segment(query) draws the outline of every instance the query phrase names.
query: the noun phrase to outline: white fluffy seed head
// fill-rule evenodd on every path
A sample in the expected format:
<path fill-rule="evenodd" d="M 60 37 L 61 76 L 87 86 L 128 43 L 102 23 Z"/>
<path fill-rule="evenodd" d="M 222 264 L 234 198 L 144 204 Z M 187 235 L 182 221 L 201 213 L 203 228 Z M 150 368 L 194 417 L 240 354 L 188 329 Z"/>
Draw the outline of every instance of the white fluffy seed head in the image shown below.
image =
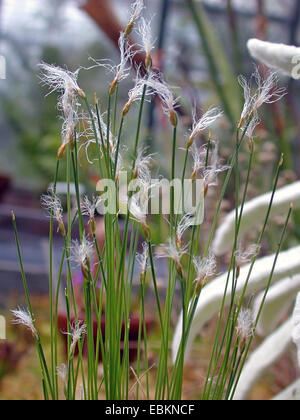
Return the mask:
<path fill-rule="evenodd" d="M 207 111 L 201 118 L 197 120 L 195 114 L 195 112 L 193 116 L 193 124 L 190 136 L 189 137 L 188 144 L 188 148 L 190 148 L 194 141 L 196 137 L 198 137 L 201 133 L 212 125 L 220 118 L 223 116 L 223 112 L 218 108 L 212 108 Z"/>
<path fill-rule="evenodd" d="M 252 244 L 247 249 L 243 250 L 240 244 L 235 254 L 235 257 L 237 265 L 240 266 L 241 266 L 250 262 L 255 255 L 256 257 L 259 252 L 260 248 L 258 245 L 254 244 Z"/>
<path fill-rule="evenodd" d="M 119 47 L 120 55 L 120 61 L 118 65 L 114 65 L 112 66 L 108 64 L 102 64 L 100 61 L 98 64 L 105 67 L 111 71 L 114 75 L 114 79 L 110 86 L 109 95 L 113 95 L 117 86 L 120 82 L 128 77 L 130 73 L 130 64 L 132 59 L 135 54 L 131 45 L 130 45 L 124 32 L 121 32 L 118 43 Z"/>
<path fill-rule="evenodd" d="M 176 238 L 169 238 L 166 244 L 163 244 L 157 249 L 156 254 L 156 258 L 160 259 L 161 258 L 167 258 L 173 260 L 177 273 L 178 274 L 181 281 L 183 281 L 183 268 L 181 264 L 181 260 L 184 255 L 187 254 L 188 248 L 188 244 L 184 247 L 182 243 L 179 247 L 176 240 Z"/>
<path fill-rule="evenodd" d="M 135 196 L 131 198 L 129 208 L 132 218 L 143 226 L 146 226 L 147 222 L 148 201 L 144 201 L 143 203 L 139 196 Z"/>
<path fill-rule="evenodd" d="M 150 18 L 147 22 L 145 18 L 141 18 L 141 20 L 138 27 L 138 32 L 141 38 L 142 42 L 142 47 L 146 55 L 146 56 L 150 56 L 151 52 L 154 48 L 154 40 L 152 34 L 151 20 Z"/>
<path fill-rule="evenodd" d="M 161 258 L 168 258 L 173 260 L 176 262 L 180 262 L 182 257 L 186 254 L 188 249 L 188 244 L 184 247 L 180 248 L 177 246 L 175 238 L 168 238 L 166 244 L 161 244 L 159 248 L 156 251 L 156 258 L 160 259 Z"/>
<path fill-rule="evenodd" d="M 257 112 L 252 113 L 252 117 L 250 123 L 247 125 L 246 134 L 250 140 L 254 138 L 255 137 L 255 133 L 254 135 L 256 129 L 261 122 L 260 118 Z"/>
<path fill-rule="evenodd" d="M 144 276 L 148 270 L 150 266 L 149 265 L 148 258 L 149 260 L 149 247 L 147 242 L 144 242 L 142 246 L 143 246 L 143 250 L 142 253 L 137 253 L 136 256 L 136 260 L 138 265 L 139 265 L 142 275 Z"/>
<path fill-rule="evenodd" d="M 59 224 L 63 219 L 63 210 L 62 206 L 61 201 L 57 195 L 54 192 L 52 188 L 48 188 L 48 194 L 44 195 L 41 196 L 41 203 L 42 207 L 46 210 L 50 217 L 52 214 Z"/>
<path fill-rule="evenodd" d="M 141 65 L 137 70 L 134 87 L 129 91 L 128 96 L 128 100 L 123 108 L 122 113 L 123 119 L 127 115 L 133 103 L 140 100 L 144 96 L 145 101 L 148 101 L 150 97 L 154 94 L 154 91 L 150 89 L 144 89 L 147 84 L 150 83 L 152 79 L 157 79 L 157 75 L 153 72 L 149 71 L 146 75 L 142 76 L 140 71 Z"/>
<path fill-rule="evenodd" d="M 93 196 L 90 201 L 89 199 L 86 195 L 82 200 L 81 205 L 81 211 L 82 215 L 87 216 L 91 219 L 93 219 L 95 215 L 96 210 L 98 206 L 101 201 L 101 198 L 99 197 Z"/>
<path fill-rule="evenodd" d="M 62 206 L 61 201 L 57 195 L 54 192 L 52 188 L 50 188 L 47 195 L 42 195 L 41 198 L 41 204 L 43 208 L 47 211 L 49 216 L 54 218 L 57 222 L 58 224 L 58 229 L 61 233 L 64 238 L 66 234 L 66 231 L 63 219 L 63 210 Z"/>
<path fill-rule="evenodd" d="M 118 81 L 119 82 L 124 79 L 129 75 L 130 67 L 127 67 L 134 54 L 131 48 L 126 40 L 125 35 L 122 31 L 120 34 L 119 40 L 120 60 L 120 61 L 119 65 L 115 68 L 115 77 Z"/>
<path fill-rule="evenodd" d="M 144 1 L 142 0 L 137 0 L 132 4 L 131 8 L 129 22 L 125 30 L 125 36 L 128 37 L 132 31 L 135 23 L 139 18 L 144 8 Z"/>
<path fill-rule="evenodd" d="M 113 134 L 108 128 L 106 123 L 104 119 L 106 115 L 106 113 L 100 113 L 99 116 L 99 121 L 101 129 L 101 134 L 99 128 L 97 128 L 97 134 L 98 139 L 99 143 L 102 136 L 103 139 L 104 145 L 105 148 L 109 143 L 109 148 L 111 156 L 111 158 L 114 151 L 115 151 L 117 140 L 115 136 Z M 94 115 L 94 120 L 96 127 L 98 127 L 99 126 L 98 121 L 98 117 L 95 112 Z M 94 137 L 94 129 L 92 124 L 91 128 L 92 132 L 92 136 Z M 93 142 L 96 143 L 96 141 L 94 138 Z M 108 134 L 109 138 L 107 140 L 107 136 Z"/>
<path fill-rule="evenodd" d="M 70 349 L 70 354 L 73 354 L 75 350 L 77 344 L 86 333 L 87 331 L 87 326 L 81 321 L 76 322 L 71 328 L 71 333 L 66 333 L 66 334 L 71 336 L 72 341 Z"/>
<path fill-rule="evenodd" d="M 67 380 L 68 371 L 67 367 L 64 363 L 58 366 L 57 366 L 56 370 L 57 376 L 61 379 L 64 384 L 66 384 Z"/>
<path fill-rule="evenodd" d="M 142 97 L 145 83 L 145 79 L 138 76 L 137 76 L 134 87 L 129 91 L 128 96 L 128 104 L 132 105 L 131 104 L 141 99 Z"/>
<path fill-rule="evenodd" d="M 253 137 L 254 130 L 260 121 L 258 113 L 259 108 L 265 103 L 268 104 L 276 102 L 282 98 L 286 93 L 286 89 L 278 87 L 278 78 L 277 73 L 273 72 L 269 73 L 266 79 L 263 79 L 257 67 L 256 68 L 249 82 L 242 76 L 239 77 L 239 82 L 244 92 L 244 104 L 239 125 L 239 127 L 244 130 L 248 125 L 247 134 L 249 138 Z M 252 94 L 252 80 L 254 80 L 256 85 L 256 91 Z"/>
<path fill-rule="evenodd" d="M 28 309 L 24 309 L 20 307 L 18 309 L 14 310 L 11 311 L 14 317 L 13 322 L 11 323 L 25 326 L 27 329 L 31 331 L 32 335 L 36 338 L 38 338 L 38 334 L 36 329 L 34 325 L 34 321 Z"/>
<path fill-rule="evenodd" d="M 94 253 L 94 243 L 90 242 L 85 236 L 80 244 L 77 240 L 76 240 L 72 242 L 71 249 L 71 260 L 80 266 L 86 275 L 88 273 L 87 272 L 90 268 L 90 262 L 92 261 Z"/>
<path fill-rule="evenodd" d="M 162 103 L 164 113 L 171 118 L 173 116 L 179 99 L 175 98 L 170 88 L 164 80 L 163 81 L 162 75 L 156 75 L 156 77 L 149 78 L 147 81 L 147 85 L 149 89 L 151 89 L 154 94 L 158 95 Z"/>
<path fill-rule="evenodd" d="M 205 168 L 206 161 L 207 151 L 206 147 L 198 147 L 194 142 L 193 144 L 189 150 L 192 156 L 193 164 L 193 173 L 192 177 L 194 178 L 197 176 L 201 173 L 202 173 Z"/>
<path fill-rule="evenodd" d="M 119 64 L 112 64 L 107 60 L 98 60 L 90 57 L 90 60 L 95 64 L 91 67 L 89 69 L 97 67 L 105 68 L 108 72 L 112 73 L 114 78 L 110 86 L 109 94 L 111 95 L 114 93 L 117 86 L 121 81 L 126 79 L 130 75 L 131 63 L 132 59 L 136 53 L 133 48 L 129 43 L 125 33 L 121 31 L 119 38 L 118 44 L 120 53 L 120 60 Z"/>
<path fill-rule="evenodd" d="M 215 256 L 210 252 L 207 257 L 193 257 L 193 263 L 195 270 L 195 278 L 194 282 L 196 295 L 197 293 L 198 297 L 202 289 L 210 279 L 216 275 L 216 271 L 217 265 Z"/>
<path fill-rule="evenodd" d="M 144 154 L 145 149 L 141 149 L 138 155 L 137 164 L 135 168 L 135 177 L 134 181 L 136 184 L 136 188 L 137 192 L 131 197 L 129 205 L 129 210 L 135 220 L 141 224 L 145 228 L 147 228 L 147 223 L 146 221 L 149 208 L 149 204 L 150 200 L 153 196 L 153 191 L 160 182 L 153 182 L 151 178 L 151 172 L 149 166 L 152 161 L 152 156 Z"/>
<path fill-rule="evenodd" d="M 137 71 L 134 83 L 135 83 L 133 88 L 129 91 L 128 96 L 128 100 L 123 110 L 123 116 L 127 115 L 129 111 L 132 104 L 137 101 L 141 100 L 144 94 L 144 89 L 147 84 L 148 80 L 150 80 L 154 77 L 154 73 L 152 72 L 146 73 L 148 74 L 143 76 L 141 75 L 140 66 L 137 70 Z M 149 89 L 145 91 L 145 100 L 148 100 L 148 98 L 152 93 Z"/>
<path fill-rule="evenodd" d="M 80 137 L 84 139 L 79 146 L 78 151 L 80 152 L 82 148 L 84 149 L 87 161 L 92 165 L 98 158 L 94 158 L 94 156 L 92 161 L 89 156 L 89 146 L 93 145 L 98 148 L 101 158 L 103 155 L 103 150 L 101 146 L 101 136 L 99 127 L 97 113 L 91 109 L 92 117 L 85 113 L 81 113 L 79 117 L 80 129 Z M 99 117 L 103 138 L 106 140 L 107 130 L 103 131 L 106 126 L 103 119 L 103 115 L 100 114 Z"/>
<path fill-rule="evenodd" d="M 45 63 L 41 63 L 39 66 L 43 73 L 40 78 L 42 82 L 46 85 L 50 87 L 51 93 L 56 91 L 62 95 L 62 102 L 66 94 L 71 96 L 76 93 L 77 94 L 82 95 L 82 91 L 77 82 L 80 69 L 74 72 L 69 71 L 56 66 Z"/>
<path fill-rule="evenodd" d="M 256 97 L 254 101 L 254 109 L 257 109 L 265 103 L 270 104 L 276 102 L 281 99 L 286 93 L 286 89 L 278 87 L 278 76 L 276 72 L 270 72 L 267 78 L 264 80 L 260 74 L 257 68 L 254 74 L 258 89 Z"/>
<path fill-rule="evenodd" d="M 50 87 L 50 93 L 54 92 L 58 92 L 60 95 L 58 103 L 58 107 L 63 113 L 62 136 L 62 146 L 59 150 L 58 155 L 59 159 L 64 154 L 66 144 L 73 145 L 74 139 L 74 131 L 78 121 L 78 109 L 80 105 L 77 100 L 78 95 L 84 98 L 86 97 L 83 91 L 79 86 L 77 82 L 79 70 L 72 72 L 48 64 L 42 63 L 39 66 L 43 73 L 41 77 L 41 82 Z"/>
<path fill-rule="evenodd" d="M 178 223 L 176 230 L 176 239 L 177 245 L 180 249 L 180 247 L 184 247 L 183 241 L 183 237 L 186 231 L 195 225 L 195 215 L 193 214 L 187 213 L 183 215 Z"/>
<path fill-rule="evenodd" d="M 212 149 L 212 153 L 210 153 L 210 160 L 209 164 L 205 169 L 203 172 L 203 175 L 206 187 L 214 186 L 218 185 L 218 175 L 223 172 L 229 169 L 229 165 L 222 165 L 220 164 L 220 160 L 218 152 L 219 148 L 217 142 L 211 142 Z"/>
<path fill-rule="evenodd" d="M 148 154 L 147 152 L 148 148 L 141 148 L 138 150 L 137 157 L 135 163 L 134 174 L 134 178 L 139 178 L 145 185 L 145 183 L 149 184 L 151 177 L 150 168 L 153 162 L 153 154 Z"/>
<path fill-rule="evenodd" d="M 131 9 L 132 11 L 130 20 L 132 21 L 132 20 L 136 21 L 140 16 L 144 8 L 144 0 L 136 0 L 131 7 Z"/>
<path fill-rule="evenodd" d="M 208 280 L 216 275 L 216 272 L 217 264 L 215 256 L 210 252 L 208 256 L 206 257 L 196 257 L 193 259 L 193 263 L 195 268 L 196 274 L 196 281 L 202 282 L 204 279 Z"/>
<path fill-rule="evenodd" d="M 242 308 L 238 316 L 237 325 L 236 329 L 237 331 L 238 336 L 241 338 L 242 342 L 246 342 L 254 333 L 254 320 L 253 313 L 250 309 L 246 309 Z"/>
<path fill-rule="evenodd" d="M 241 120 L 244 121 L 250 114 L 252 110 L 252 105 L 253 99 L 251 93 L 251 86 L 250 84 L 244 76 L 241 75 L 238 77 L 238 81 L 242 88 L 244 93 L 244 104 L 241 116 Z"/>

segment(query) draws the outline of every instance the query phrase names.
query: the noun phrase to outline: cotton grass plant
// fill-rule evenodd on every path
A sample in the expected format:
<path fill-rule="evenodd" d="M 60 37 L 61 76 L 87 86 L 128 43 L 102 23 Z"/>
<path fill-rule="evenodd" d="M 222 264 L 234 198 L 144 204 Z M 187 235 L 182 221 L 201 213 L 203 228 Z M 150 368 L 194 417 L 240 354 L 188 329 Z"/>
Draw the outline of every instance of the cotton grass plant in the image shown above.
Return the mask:
<path fill-rule="evenodd" d="M 180 169 L 176 157 L 178 151 L 180 120 L 176 110 L 179 101 L 161 74 L 152 71 L 152 58 L 153 42 L 149 26 L 141 16 L 143 1 L 135 1 L 126 31 L 120 34 L 120 64 L 110 65 L 107 61 L 95 60 L 93 67 L 112 72 L 106 98 L 91 100 L 78 84 L 79 70 L 73 73 L 44 63 L 40 66 L 42 82 L 49 87 L 50 93 L 58 93 L 58 107 L 62 117 L 62 143 L 58 150 L 53 187 L 41 202 L 50 215 L 49 251 L 49 311 L 51 347 L 50 358 L 46 359 L 33 312 L 23 264 L 16 219 L 12 218 L 28 309 L 14 311 L 15 322 L 21 323 L 31 330 L 37 343 L 45 399 L 57 400 L 62 397 L 61 388 L 67 401 L 75 399 L 79 392 L 84 399 L 96 400 L 104 395 L 107 400 L 124 400 L 132 398 L 181 399 L 184 379 L 184 360 L 195 333 L 193 326 L 199 317 L 206 321 L 215 311 L 220 313 L 205 384 L 199 391 L 202 399 L 233 399 L 244 367 L 267 294 L 274 278 L 285 278 L 284 262 L 293 258 L 289 255 L 280 255 L 292 209 L 290 203 L 284 208 L 286 220 L 275 254 L 262 261 L 263 270 L 254 270 L 274 203 L 278 180 L 284 157 L 279 157 L 272 192 L 266 199 L 268 204 L 261 209 L 263 228 L 251 253 L 241 252 L 239 239 L 242 232 L 245 203 L 251 176 L 255 148 L 254 133 L 259 120 L 259 109 L 263 104 L 279 100 L 285 92 L 277 86 L 277 78 L 272 72 L 265 81 L 255 72 L 256 90 L 244 79 L 240 79 L 245 95 L 245 103 L 240 120 L 236 121 L 235 142 L 232 146 L 232 156 L 226 164 L 221 163 L 218 155 L 219 145 L 209 137 L 208 144 L 199 148 L 197 140 L 223 117 L 222 111 L 217 108 L 210 109 L 199 119 L 195 117 L 191 130 L 186 136 L 184 161 Z M 162 112 L 169 121 L 171 153 L 170 174 L 172 181 L 179 172 L 183 186 L 186 177 L 196 182 L 200 177 L 204 184 L 204 202 L 210 191 L 218 190 L 218 199 L 207 242 L 203 243 L 201 224 L 194 223 L 197 213 L 178 214 L 174 189 L 170 190 L 170 213 L 168 219 L 168 237 L 161 246 L 153 242 L 153 225 L 146 211 L 152 193 L 151 176 L 151 162 L 156 159 L 146 151 L 142 136 L 143 115 L 146 102 L 160 98 Z M 120 223 L 120 208 L 125 205 L 116 199 L 114 212 L 104 214 L 105 244 L 102 250 L 97 243 L 95 211 L 105 204 L 105 193 L 90 198 L 81 196 L 79 190 L 80 161 L 79 150 L 85 150 L 88 158 L 90 146 L 95 148 L 96 156 L 92 161 L 97 168 L 99 179 L 112 181 L 120 190 L 120 171 L 129 160 L 129 180 L 137 180 L 142 186 L 139 194 L 130 193 L 127 201 L 128 209 L 122 230 Z M 227 273 L 218 276 L 217 264 L 212 245 L 222 203 L 232 181 L 234 182 L 235 206 L 230 248 L 231 257 Z M 119 116 L 118 110 L 119 85 L 131 75 L 130 66 L 134 51 L 126 40 L 135 27 L 140 34 L 141 46 L 145 55 L 145 67 L 136 70 L 133 86 Z M 149 365 L 148 351 L 151 344 L 146 326 L 146 311 L 145 300 L 147 281 L 152 282 L 161 345 L 158 357 L 153 366 Z M 139 325 L 137 362 L 130 364 L 130 321 L 135 266 L 139 271 L 140 286 Z M 67 316 L 67 329 L 68 353 L 67 360 L 61 360 L 58 343 L 58 311 L 59 291 L 62 283 L 65 289 L 65 309 Z M 54 286 L 53 234 L 57 224 L 64 241 L 57 285 Z M 79 311 L 72 278 L 72 263 L 81 269 L 83 280 L 84 318 Z M 56 189 L 62 159 L 66 161 L 67 202 L 65 219 Z M 175 335 L 172 358 L 169 349 L 173 334 L 171 319 L 177 285 L 180 289 L 182 313 Z M 165 300 L 160 296 L 157 275 L 158 259 L 168 260 L 168 274 Z M 255 320 L 250 316 L 248 292 L 261 287 L 266 289 Z M 125 135 L 124 127 L 129 112 L 136 112 L 136 130 L 132 150 L 128 151 L 129 142 Z M 246 151 L 248 158 L 247 179 L 241 194 L 240 173 L 240 150 Z M 70 192 L 72 182 L 75 186 L 77 208 L 74 216 Z M 63 284 L 63 265 L 67 266 L 67 283 Z M 78 241 L 73 241 L 73 234 L 78 220 Z M 103 313 L 105 318 L 105 338 L 101 328 Z M 138 253 L 138 243 L 143 241 L 142 252 Z M 103 370 L 98 368 L 101 353 Z M 211 299 L 206 307 L 205 300 L 210 293 Z M 85 345 L 87 350 L 87 358 L 82 354 Z M 203 202 L 197 202 L 197 208 L 203 207 Z M 276 271 L 277 259 L 281 271 Z M 295 263 L 295 270 L 299 271 L 299 263 Z M 161 221 L 165 224 L 165 217 L 161 214 Z M 121 339 L 123 343 L 122 354 L 120 350 Z M 229 312 L 224 310 L 229 303 Z M 135 379 L 132 384 L 131 372 Z"/>

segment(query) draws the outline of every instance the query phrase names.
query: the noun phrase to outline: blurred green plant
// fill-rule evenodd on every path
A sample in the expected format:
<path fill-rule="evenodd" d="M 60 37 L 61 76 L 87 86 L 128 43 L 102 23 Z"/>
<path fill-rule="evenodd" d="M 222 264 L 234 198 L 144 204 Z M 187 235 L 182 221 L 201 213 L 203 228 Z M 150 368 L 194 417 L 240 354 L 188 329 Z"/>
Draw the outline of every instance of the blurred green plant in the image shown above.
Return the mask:
<path fill-rule="evenodd" d="M 240 90 L 234 73 L 231 66 L 228 58 L 224 52 L 224 48 L 216 35 L 216 33 L 202 5 L 200 4 L 195 5 L 194 0 L 187 0 L 187 6 L 190 11 L 196 27 L 200 36 L 202 49 L 207 61 L 210 76 L 214 84 L 215 89 L 228 119 L 233 126 L 238 117 L 241 104 L 239 100 L 241 97 Z M 231 98 L 238 98 L 234 100 Z"/>

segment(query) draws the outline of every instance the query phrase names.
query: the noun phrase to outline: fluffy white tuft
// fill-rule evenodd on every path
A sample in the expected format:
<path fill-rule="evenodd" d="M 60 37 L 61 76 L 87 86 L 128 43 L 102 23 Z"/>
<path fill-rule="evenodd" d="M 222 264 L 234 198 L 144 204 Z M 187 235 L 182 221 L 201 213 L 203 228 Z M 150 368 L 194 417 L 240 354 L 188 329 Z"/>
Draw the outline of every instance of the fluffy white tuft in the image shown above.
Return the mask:
<path fill-rule="evenodd" d="M 28 309 L 24 309 L 20 307 L 18 309 L 14 310 L 11 311 L 14 317 L 13 324 L 17 324 L 25 326 L 26 328 L 30 330 L 34 337 L 37 338 L 38 334 L 36 329 L 34 325 L 34 321 Z"/>

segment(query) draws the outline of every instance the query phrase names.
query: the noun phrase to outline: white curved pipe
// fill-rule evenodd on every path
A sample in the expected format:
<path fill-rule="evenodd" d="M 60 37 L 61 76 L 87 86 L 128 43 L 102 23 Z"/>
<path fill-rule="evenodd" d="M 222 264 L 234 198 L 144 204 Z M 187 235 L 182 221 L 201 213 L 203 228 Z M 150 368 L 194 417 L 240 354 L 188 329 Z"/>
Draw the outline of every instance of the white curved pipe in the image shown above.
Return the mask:
<path fill-rule="evenodd" d="M 252 229 L 256 229 L 259 224 L 264 222 L 271 198 L 272 193 L 270 192 L 247 202 L 244 207 L 240 230 L 240 237 Z M 300 208 L 300 180 L 276 191 L 270 217 L 287 213 L 290 207 L 293 202 L 295 210 Z M 235 210 L 228 214 L 216 232 L 215 238 L 213 242 L 212 249 L 215 255 L 219 256 L 225 253 L 231 249 L 233 245 L 235 232 L 235 222 L 236 214 Z"/>
<path fill-rule="evenodd" d="M 224 294 L 227 276 L 227 272 L 210 283 L 202 290 L 191 327 L 187 345 L 185 358 L 187 359 L 190 351 L 191 346 L 195 338 L 205 324 L 220 310 L 221 304 Z M 280 253 L 273 277 L 273 284 L 289 276 L 300 274 L 300 245 L 287 251 Z M 271 255 L 260 259 L 256 261 L 247 289 L 247 294 L 255 293 L 266 287 L 273 266 L 275 255 Z M 180 316 L 175 332 L 172 347 L 172 351 L 173 361 L 175 361 L 180 344 L 182 332 L 182 321 Z M 244 288 L 250 265 L 241 268 L 240 275 L 237 285 L 236 295 L 239 296 Z M 225 301 L 226 305 L 230 303 L 231 295 L 231 288 L 229 284 Z"/>
<path fill-rule="evenodd" d="M 293 326 L 292 319 L 290 319 L 264 341 L 251 355 L 245 365 L 242 372 L 234 397 L 234 400 L 242 400 L 246 399 L 253 386 L 257 383 L 262 376 L 264 372 L 283 355 L 292 341 L 291 338 L 292 328 Z"/>
<path fill-rule="evenodd" d="M 296 294 L 300 289 L 300 275 L 287 278 L 272 286 L 269 291 L 264 305 L 256 331 L 260 336 L 266 336 L 272 332 L 278 325 L 283 316 L 290 308 L 295 298 Z M 262 292 L 255 299 L 253 307 L 254 316 L 255 318 L 260 308 L 264 293 Z"/>
<path fill-rule="evenodd" d="M 300 52 L 300 48 L 283 44 L 267 42 L 256 39 L 250 39 L 247 44 L 248 49 L 252 57 L 266 65 L 268 68 L 278 69 L 282 71 L 286 74 L 294 78 L 298 78 L 295 67 L 299 62 Z"/>
<path fill-rule="evenodd" d="M 300 399 L 300 379 L 298 379 L 298 380 L 284 390 L 271 400 L 276 401 L 299 401 Z"/>

